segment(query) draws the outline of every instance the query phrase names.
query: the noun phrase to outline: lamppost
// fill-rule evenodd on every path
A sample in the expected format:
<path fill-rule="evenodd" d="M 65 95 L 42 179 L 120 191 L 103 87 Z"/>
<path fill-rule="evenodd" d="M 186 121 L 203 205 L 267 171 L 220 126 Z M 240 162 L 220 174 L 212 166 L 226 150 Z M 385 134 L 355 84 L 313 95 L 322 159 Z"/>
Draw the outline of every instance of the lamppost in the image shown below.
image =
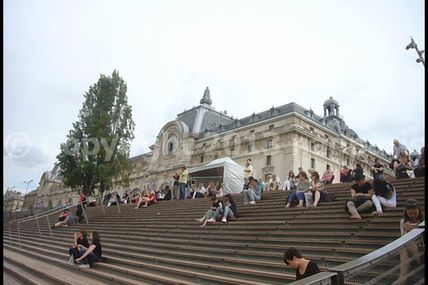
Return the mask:
<path fill-rule="evenodd" d="M 424 50 L 419 50 L 416 43 L 415 42 L 412 37 L 410 37 L 411 41 L 406 47 L 406 51 L 407 50 L 411 48 L 414 48 L 416 51 L 419 57 L 416 61 L 418 63 L 422 63 L 425 68 L 425 66 L 424 57 L 423 59 L 422 55 L 424 52 Z"/>
<path fill-rule="evenodd" d="M 33 182 L 33 179 L 32 179 L 28 181 L 22 181 L 27 184 L 26 189 L 25 195 L 24 196 L 27 194 L 29 183 Z"/>

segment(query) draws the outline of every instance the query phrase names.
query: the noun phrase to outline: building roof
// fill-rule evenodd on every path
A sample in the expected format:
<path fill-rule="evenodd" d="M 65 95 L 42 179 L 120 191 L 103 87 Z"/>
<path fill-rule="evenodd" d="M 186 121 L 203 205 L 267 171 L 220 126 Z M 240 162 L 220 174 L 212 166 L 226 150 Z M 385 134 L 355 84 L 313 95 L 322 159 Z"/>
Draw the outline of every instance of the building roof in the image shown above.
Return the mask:
<path fill-rule="evenodd" d="M 334 99 L 330 96 L 329 99 L 326 100 L 323 105 L 325 107 L 332 105 L 335 105 L 339 107 L 339 103 Z"/>
<path fill-rule="evenodd" d="M 391 159 L 391 155 L 380 149 L 376 146 L 371 145 L 368 141 L 361 139 L 355 131 L 348 127 L 341 116 L 332 116 L 322 117 L 314 113 L 312 109 L 306 109 L 299 105 L 293 102 L 277 107 L 272 106 L 270 109 L 259 113 L 255 113 L 240 119 L 235 119 L 225 113 L 219 112 L 205 102 L 209 97 L 209 90 L 206 89 L 203 100 L 204 102 L 200 105 L 178 114 L 176 120 L 181 121 L 187 125 L 190 131 L 198 136 L 198 138 L 204 138 L 245 126 L 250 126 L 256 123 L 276 117 L 288 114 L 295 113 L 305 116 L 316 124 L 329 129 L 334 132 L 341 134 L 363 145 L 367 149 L 387 159 Z M 339 103 L 331 97 L 324 102 L 324 107 L 334 105 L 339 107 Z M 142 155 L 149 156 L 150 152 Z M 137 159 L 139 155 L 130 159 Z"/>

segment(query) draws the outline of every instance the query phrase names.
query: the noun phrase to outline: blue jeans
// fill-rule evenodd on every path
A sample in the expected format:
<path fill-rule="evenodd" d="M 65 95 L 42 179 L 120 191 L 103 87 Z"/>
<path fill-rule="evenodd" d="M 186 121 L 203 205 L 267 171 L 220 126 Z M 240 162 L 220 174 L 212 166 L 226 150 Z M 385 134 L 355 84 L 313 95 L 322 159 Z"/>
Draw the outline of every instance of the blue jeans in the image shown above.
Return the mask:
<path fill-rule="evenodd" d="M 294 201 L 301 200 L 305 201 L 305 197 L 303 192 L 294 192 L 290 194 L 288 198 L 288 203 L 290 203 L 290 204 L 294 202 Z"/>
<path fill-rule="evenodd" d="M 99 258 L 93 253 L 89 254 L 84 260 L 84 262 L 89 263 L 87 264 L 91 264 L 99 261 Z M 80 253 L 79 257 L 83 255 L 85 253 L 87 249 L 85 248 L 83 248 L 79 250 L 79 255 Z"/>
<path fill-rule="evenodd" d="M 69 254 L 72 255 L 73 255 L 74 259 L 74 260 L 80 257 L 81 256 L 79 250 L 75 247 L 71 247 L 69 250 Z"/>
<path fill-rule="evenodd" d="M 233 218 L 235 217 L 234 213 L 231 209 L 230 206 L 226 206 L 224 212 L 223 216 L 227 218 L 227 219 L 229 218 Z"/>
<path fill-rule="evenodd" d="M 180 200 L 181 200 L 185 198 L 185 194 L 186 184 L 188 183 L 179 183 L 180 191 Z"/>
<path fill-rule="evenodd" d="M 250 188 L 248 189 L 243 190 L 243 194 L 244 202 L 253 201 L 259 201 L 261 200 L 261 196 L 257 195 L 253 189 Z"/>

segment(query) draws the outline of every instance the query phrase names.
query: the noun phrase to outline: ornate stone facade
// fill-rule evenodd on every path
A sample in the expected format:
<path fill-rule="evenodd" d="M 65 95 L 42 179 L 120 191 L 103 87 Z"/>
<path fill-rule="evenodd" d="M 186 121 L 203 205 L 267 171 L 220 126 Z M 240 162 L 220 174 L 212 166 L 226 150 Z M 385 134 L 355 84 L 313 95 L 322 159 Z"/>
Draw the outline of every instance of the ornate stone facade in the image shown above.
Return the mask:
<path fill-rule="evenodd" d="M 276 174 L 283 180 L 287 178 L 289 170 L 297 171 L 298 167 L 302 166 L 305 170 L 315 170 L 322 174 L 326 167 L 326 163 L 330 165 L 335 175 L 335 182 L 339 181 L 339 171 L 344 164 L 354 168 L 357 162 L 361 164 L 366 175 L 371 177 L 370 168 L 376 158 L 380 158 L 385 165 L 389 164 L 391 156 L 384 151 L 359 138 L 355 131 L 349 128 L 339 114 L 339 103 L 331 97 L 324 104 L 324 117 L 318 116 L 310 109 L 308 110 L 294 103 L 290 103 L 279 107 L 273 107 L 269 110 L 240 119 L 235 119 L 224 112 L 218 112 L 211 105 L 212 103 L 208 87 L 201 101 L 201 105 L 178 114 L 176 119 L 165 124 L 157 136 L 151 152 L 131 159 L 134 164 L 133 182 L 131 188 L 141 188 L 145 184 L 150 183 L 157 188 L 170 181 L 170 177 L 183 165 L 194 166 L 204 164 L 217 158 L 228 156 L 240 164 L 244 165 L 247 158 L 252 158 L 256 177 L 265 179 L 268 175 Z M 392 175 L 392 171 L 386 169 L 387 174 Z"/>
<path fill-rule="evenodd" d="M 289 170 L 296 171 L 301 166 L 306 170 L 315 170 L 322 174 L 328 163 L 334 172 L 335 182 L 339 182 L 339 171 L 344 164 L 354 168 L 357 162 L 361 164 L 366 176 L 371 176 L 370 167 L 376 158 L 380 158 L 383 164 L 387 165 L 391 160 L 391 156 L 375 147 L 367 141 L 360 139 L 356 132 L 349 128 L 339 114 L 339 103 L 331 97 L 324 102 L 324 116 L 318 116 L 310 109 L 306 109 L 293 102 L 258 113 L 241 119 L 237 119 L 215 110 L 212 105 L 208 86 L 199 105 L 177 115 L 176 119 L 165 124 L 158 134 L 150 152 L 131 158 L 132 170 L 130 187 L 115 186 L 113 190 L 121 192 L 125 190 L 131 191 L 148 187 L 157 189 L 170 182 L 171 176 L 183 166 L 195 166 L 207 163 L 217 158 L 228 156 L 243 166 L 248 157 L 252 159 L 256 177 L 265 179 L 268 175 L 276 174 L 282 181 L 288 177 Z M 38 193 L 38 202 L 45 206 L 51 201 L 54 206 L 66 202 L 70 195 L 71 189 L 64 188 L 61 177 L 52 177 L 55 173 L 54 169 L 47 180 L 42 178 Z M 392 171 L 386 168 L 386 174 L 392 175 Z M 78 195 L 73 193 L 75 199 Z"/>

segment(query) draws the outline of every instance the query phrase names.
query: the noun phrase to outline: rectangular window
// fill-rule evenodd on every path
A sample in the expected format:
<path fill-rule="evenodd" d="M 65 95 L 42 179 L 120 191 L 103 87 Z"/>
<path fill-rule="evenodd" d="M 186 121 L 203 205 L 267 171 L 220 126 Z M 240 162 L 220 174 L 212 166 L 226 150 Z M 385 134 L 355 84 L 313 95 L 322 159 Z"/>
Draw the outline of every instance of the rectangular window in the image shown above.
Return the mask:
<path fill-rule="evenodd" d="M 271 155 L 267 155 L 269 156 L 266 156 L 266 164 L 267 166 L 271 166 L 272 164 L 272 159 Z"/>
<path fill-rule="evenodd" d="M 271 132 L 274 128 L 274 124 L 270 125 L 269 124 L 269 129 Z"/>
<path fill-rule="evenodd" d="M 314 133 L 314 128 L 312 127 L 310 127 L 310 132 L 313 133 Z"/>
<path fill-rule="evenodd" d="M 272 148 L 272 144 L 273 140 L 272 139 L 268 139 L 266 143 L 266 147 L 267 149 L 271 149 Z"/>
<path fill-rule="evenodd" d="M 204 161 L 204 155 L 202 155 L 200 161 L 200 163 L 203 163 Z"/>
<path fill-rule="evenodd" d="M 348 157 L 346 161 L 348 162 L 347 163 L 346 165 L 349 166 L 350 164 L 350 159 Z"/>
<path fill-rule="evenodd" d="M 252 149 L 251 144 L 248 144 L 247 147 L 248 152 L 251 152 Z"/>
<path fill-rule="evenodd" d="M 327 146 L 327 149 L 326 154 L 327 158 L 330 158 L 330 146 Z"/>
<path fill-rule="evenodd" d="M 234 155 L 234 151 L 235 149 L 234 148 L 230 148 L 230 156 L 233 156 Z"/>
<path fill-rule="evenodd" d="M 313 158 L 311 158 L 311 168 L 314 169 L 315 169 L 315 159 Z"/>
<path fill-rule="evenodd" d="M 315 145 L 315 143 L 311 142 L 310 145 L 310 150 L 313 151 L 314 151 Z"/>

